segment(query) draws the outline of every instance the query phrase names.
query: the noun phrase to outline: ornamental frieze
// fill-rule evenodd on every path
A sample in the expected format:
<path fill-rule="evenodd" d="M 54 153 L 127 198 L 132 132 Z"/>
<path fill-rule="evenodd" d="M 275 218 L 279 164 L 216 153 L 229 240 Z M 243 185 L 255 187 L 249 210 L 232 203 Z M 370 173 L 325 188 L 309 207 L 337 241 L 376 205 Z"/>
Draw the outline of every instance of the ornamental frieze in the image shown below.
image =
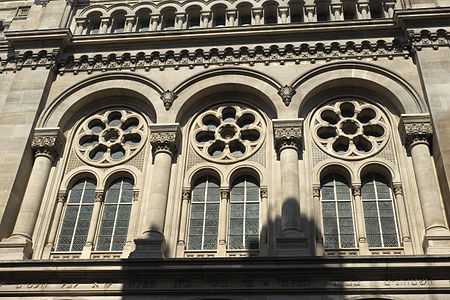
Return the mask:
<path fill-rule="evenodd" d="M 408 31 L 408 35 L 409 41 L 414 48 L 419 51 L 423 48 L 432 48 L 436 50 L 440 47 L 448 47 L 450 44 L 450 33 L 443 29 L 439 29 L 439 30 L 432 32 L 428 30 L 421 30 L 420 32 L 411 30 L 412 31 Z"/>

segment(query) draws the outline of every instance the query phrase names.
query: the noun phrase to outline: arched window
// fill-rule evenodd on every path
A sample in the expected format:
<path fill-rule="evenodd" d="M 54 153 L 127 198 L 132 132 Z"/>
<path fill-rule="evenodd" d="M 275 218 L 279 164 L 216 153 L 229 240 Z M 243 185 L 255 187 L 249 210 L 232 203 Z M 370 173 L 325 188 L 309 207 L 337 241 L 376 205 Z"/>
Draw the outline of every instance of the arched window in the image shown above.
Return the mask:
<path fill-rule="evenodd" d="M 268 2 L 263 5 L 264 20 L 264 24 L 274 24 L 278 23 L 278 4 L 274 2 Z"/>
<path fill-rule="evenodd" d="M 254 178 L 247 176 L 238 177 L 233 184 L 230 193 L 229 233 L 229 249 L 252 249 L 259 248 L 259 221 L 260 199 L 259 186 L 257 182 Z"/>
<path fill-rule="evenodd" d="M 357 18 L 356 9 L 356 2 L 352 0 L 344 0 L 343 2 L 344 20 L 353 20 Z"/>
<path fill-rule="evenodd" d="M 238 11 L 238 25 L 240 26 L 251 25 L 252 22 L 251 11 L 252 6 L 251 5 L 247 3 L 243 3 L 243 4 L 238 5 L 237 9 Z"/>
<path fill-rule="evenodd" d="M 167 8 L 163 10 L 162 15 L 162 23 L 161 28 L 164 30 L 168 30 L 175 29 L 175 14 L 176 10 L 173 8 Z"/>
<path fill-rule="evenodd" d="M 329 21 L 330 19 L 330 5 L 329 1 L 323 0 L 318 0 L 316 1 L 317 13 L 317 20 L 318 22 L 322 22 Z"/>
<path fill-rule="evenodd" d="M 219 221 L 219 213 L 220 199 L 219 184 L 217 179 L 211 176 L 206 176 L 199 179 L 192 190 L 191 201 L 191 205 L 189 225 L 188 248 L 191 250 L 213 250 L 217 248 L 218 229 Z"/>
<path fill-rule="evenodd" d="M 115 180 L 109 187 L 106 192 L 102 216 L 96 246 L 96 250 L 101 251 L 121 251 L 126 241 L 132 205 L 133 193 L 133 181 L 126 177 L 122 177 Z"/>
<path fill-rule="evenodd" d="M 373 173 L 369 173 L 362 179 L 362 185 L 361 194 L 363 205 L 365 224 L 369 247 L 399 247 L 398 231 L 395 214 L 392 192 L 391 188 L 386 179 L 378 174 Z"/>
<path fill-rule="evenodd" d="M 111 28 L 112 33 L 120 33 L 124 32 L 125 26 L 125 13 L 124 11 L 120 11 L 118 12 L 113 14 L 112 19 L 112 30 Z"/>
<path fill-rule="evenodd" d="M 93 13 L 88 16 L 88 20 L 87 33 L 89 35 L 98 34 L 100 30 L 101 22 L 101 14 L 99 13 Z"/>
<path fill-rule="evenodd" d="M 321 184 L 321 197 L 322 215 L 324 239 L 324 247 L 330 249 L 351 248 L 355 248 L 355 231 L 353 217 L 353 212 L 351 191 L 346 179 L 344 177 L 337 174 L 331 174 L 323 177 Z"/>
<path fill-rule="evenodd" d="M 212 7 L 212 21 L 213 27 L 225 26 L 226 24 L 226 6 L 224 5 L 219 4 Z"/>
<path fill-rule="evenodd" d="M 142 32 L 149 31 L 150 25 L 150 17 L 151 11 L 148 9 L 142 9 L 138 11 L 136 15 L 137 17 L 137 22 L 136 31 L 138 32 Z"/>
<path fill-rule="evenodd" d="M 191 28 L 196 28 L 200 27 L 200 12 L 201 8 L 198 6 L 192 6 L 187 9 L 187 27 L 193 29 Z"/>
<path fill-rule="evenodd" d="M 95 200 L 95 194 L 96 184 L 94 180 L 88 179 L 81 179 L 73 185 L 68 194 L 68 199 L 62 223 L 56 248 L 56 251 L 81 251 L 85 244 L 89 229 L 90 222 L 92 215 L 93 208 Z"/>
<path fill-rule="evenodd" d="M 302 2 L 297 0 L 293 0 L 289 2 L 290 20 L 291 23 L 299 23 L 304 21 L 303 8 Z"/>
<path fill-rule="evenodd" d="M 384 12 L 383 5 L 384 1 L 378 0 L 370 0 L 369 3 L 370 11 L 370 15 L 372 19 L 382 18 L 386 17 L 384 16 Z"/>

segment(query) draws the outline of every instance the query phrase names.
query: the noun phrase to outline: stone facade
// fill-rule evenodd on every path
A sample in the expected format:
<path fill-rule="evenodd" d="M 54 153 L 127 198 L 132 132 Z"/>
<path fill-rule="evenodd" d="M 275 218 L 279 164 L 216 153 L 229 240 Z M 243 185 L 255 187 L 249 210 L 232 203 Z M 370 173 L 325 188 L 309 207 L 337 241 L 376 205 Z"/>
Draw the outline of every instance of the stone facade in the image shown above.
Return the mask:
<path fill-rule="evenodd" d="M 0 201 L 0 296 L 6 299 L 228 299 L 448 299 L 450 265 L 450 137 L 450 4 L 449 0 L 377 1 L 164 1 L 102 1 L 26 0 L 0 2 Z"/>

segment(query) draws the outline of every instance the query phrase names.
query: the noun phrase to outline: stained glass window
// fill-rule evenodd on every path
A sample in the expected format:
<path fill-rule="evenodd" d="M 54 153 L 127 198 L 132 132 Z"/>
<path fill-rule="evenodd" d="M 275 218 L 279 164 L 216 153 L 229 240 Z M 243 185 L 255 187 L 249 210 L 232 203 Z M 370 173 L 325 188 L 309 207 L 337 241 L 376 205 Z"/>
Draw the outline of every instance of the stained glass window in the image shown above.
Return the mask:
<path fill-rule="evenodd" d="M 324 236 L 324 246 L 329 249 L 350 248 L 355 248 L 355 231 L 353 217 L 353 213 L 351 191 L 344 177 L 337 175 L 329 175 L 322 180 L 321 189 L 321 196 L 322 216 Z"/>
<path fill-rule="evenodd" d="M 87 179 L 82 179 L 72 186 L 68 194 L 68 199 L 62 223 L 56 248 L 56 251 L 81 251 L 85 244 L 88 232 L 94 204 L 95 200 L 95 194 L 96 184 L 93 180 Z"/>
<path fill-rule="evenodd" d="M 363 179 L 362 192 L 362 197 L 365 223 L 366 230 L 369 247 L 399 247 L 398 230 L 396 220 L 392 191 L 390 185 L 386 183 L 383 177 L 376 174 L 369 174 Z"/>
<path fill-rule="evenodd" d="M 217 248 L 218 229 L 219 221 L 220 192 L 218 182 L 213 178 L 208 176 L 201 179 L 195 186 L 192 191 L 191 200 L 191 207 L 189 225 L 188 248 L 191 250 L 213 250 Z"/>
<path fill-rule="evenodd" d="M 259 188 L 258 184 L 252 178 L 240 177 L 232 187 L 230 193 L 229 233 L 229 249 L 255 249 L 259 248 L 259 211 L 260 207 Z"/>
<path fill-rule="evenodd" d="M 121 177 L 113 182 L 108 189 L 105 196 L 105 199 L 99 232 L 96 246 L 96 250 L 101 251 L 121 251 L 126 241 L 132 204 L 133 192 L 133 181 L 126 177 Z"/>

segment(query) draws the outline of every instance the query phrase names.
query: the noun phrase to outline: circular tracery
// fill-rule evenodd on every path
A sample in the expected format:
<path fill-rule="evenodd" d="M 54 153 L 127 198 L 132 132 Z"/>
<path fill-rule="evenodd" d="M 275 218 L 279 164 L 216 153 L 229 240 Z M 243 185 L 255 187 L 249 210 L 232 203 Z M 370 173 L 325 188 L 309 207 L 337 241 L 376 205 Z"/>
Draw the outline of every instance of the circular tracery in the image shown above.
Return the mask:
<path fill-rule="evenodd" d="M 350 159 L 357 159 L 369 156 L 374 154 L 381 150 L 385 145 L 389 137 L 388 122 L 386 116 L 374 105 L 355 99 L 333 101 L 317 110 L 312 119 L 313 137 L 317 145 L 326 152 L 336 157 Z"/>
<path fill-rule="evenodd" d="M 77 153 L 81 159 L 90 164 L 105 166 L 109 166 L 121 163 L 130 158 L 141 149 L 144 144 L 147 133 L 146 134 L 147 127 L 144 118 L 140 115 L 132 111 L 124 109 L 110 110 L 100 112 L 92 116 L 85 120 L 76 133 L 76 139 L 78 142 Z"/>
<path fill-rule="evenodd" d="M 222 105 L 209 109 L 198 116 L 194 122 L 191 139 L 195 149 L 199 154 L 208 159 L 220 162 L 233 162 L 247 157 L 254 153 L 261 145 L 264 139 L 264 135 L 265 125 L 262 117 L 255 111 L 249 108 L 238 105 Z"/>

